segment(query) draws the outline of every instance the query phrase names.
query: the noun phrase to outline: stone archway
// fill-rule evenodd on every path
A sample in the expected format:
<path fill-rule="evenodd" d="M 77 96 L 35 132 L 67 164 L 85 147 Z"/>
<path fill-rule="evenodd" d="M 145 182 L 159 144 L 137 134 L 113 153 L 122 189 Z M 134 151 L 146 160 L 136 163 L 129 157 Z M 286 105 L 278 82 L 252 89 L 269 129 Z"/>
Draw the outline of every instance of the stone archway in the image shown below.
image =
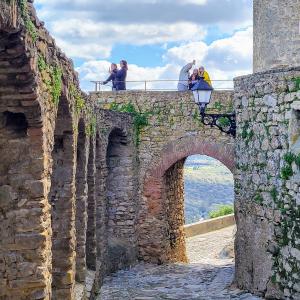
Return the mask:
<path fill-rule="evenodd" d="M 210 139 L 201 139 L 190 136 L 171 142 L 165 146 L 158 157 L 152 162 L 145 176 L 142 192 L 142 204 L 138 219 L 138 230 L 139 258 L 143 260 L 156 263 L 160 263 L 182 261 L 186 261 L 184 236 L 183 231 L 184 220 L 183 205 L 183 167 L 186 157 L 197 154 L 210 156 L 220 161 L 233 172 L 234 170 L 234 145 L 231 143 L 224 144 Z"/>
<path fill-rule="evenodd" d="M 106 155 L 106 166 L 107 170 L 106 187 L 106 211 L 107 217 L 106 222 L 106 226 L 108 250 L 108 272 L 111 273 L 123 267 L 131 265 L 136 260 L 136 237 L 133 229 L 135 220 L 136 208 L 135 188 L 133 180 L 134 170 L 134 150 L 132 142 L 127 133 L 124 129 L 115 128 L 109 133 Z"/>

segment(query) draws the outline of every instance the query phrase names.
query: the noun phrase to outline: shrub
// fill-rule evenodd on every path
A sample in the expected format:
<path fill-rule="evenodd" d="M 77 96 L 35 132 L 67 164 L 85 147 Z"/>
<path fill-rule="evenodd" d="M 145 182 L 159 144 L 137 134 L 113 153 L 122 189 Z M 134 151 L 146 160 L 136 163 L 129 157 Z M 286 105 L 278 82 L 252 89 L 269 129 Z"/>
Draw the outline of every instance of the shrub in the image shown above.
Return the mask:
<path fill-rule="evenodd" d="M 233 205 L 218 205 L 216 209 L 210 212 L 209 211 L 209 216 L 211 219 L 227 215 L 232 214 L 234 213 L 234 209 Z"/>

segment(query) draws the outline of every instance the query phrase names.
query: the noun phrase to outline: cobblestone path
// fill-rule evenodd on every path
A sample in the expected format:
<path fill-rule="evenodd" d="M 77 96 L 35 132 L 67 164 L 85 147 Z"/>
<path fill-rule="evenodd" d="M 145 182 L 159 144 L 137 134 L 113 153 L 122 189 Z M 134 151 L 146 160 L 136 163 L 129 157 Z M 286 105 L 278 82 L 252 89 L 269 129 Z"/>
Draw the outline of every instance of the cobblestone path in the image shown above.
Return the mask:
<path fill-rule="evenodd" d="M 221 300 L 225 299 L 252 300 L 261 299 L 239 290 L 230 288 L 234 273 L 234 269 L 233 260 L 229 258 L 222 259 L 219 254 L 225 246 L 227 246 L 233 238 L 234 227 L 230 227 L 219 231 L 191 238 L 187 242 L 187 250 L 191 264 L 175 264 L 156 266 L 158 265 L 140 264 L 129 270 L 121 271 L 107 278 L 97 300 L 158 300 L 163 299 L 186 300 Z"/>

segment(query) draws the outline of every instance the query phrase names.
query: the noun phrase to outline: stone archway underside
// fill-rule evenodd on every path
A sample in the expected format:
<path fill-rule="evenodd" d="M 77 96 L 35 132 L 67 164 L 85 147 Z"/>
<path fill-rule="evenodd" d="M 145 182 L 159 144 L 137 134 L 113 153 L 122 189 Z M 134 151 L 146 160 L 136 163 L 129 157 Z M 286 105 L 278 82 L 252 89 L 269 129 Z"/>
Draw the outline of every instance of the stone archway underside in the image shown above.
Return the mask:
<path fill-rule="evenodd" d="M 177 261 L 186 261 L 184 233 L 183 231 L 184 219 L 184 214 L 183 173 L 183 169 L 185 158 L 191 155 L 197 154 L 210 156 L 220 161 L 233 172 L 234 168 L 234 145 L 229 143 L 228 144 L 220 143 L 210 140 L 204 140 L 188 137 L 180 140 L 172 142 L 165 146 L 158 158 L 153 161 L 145 177 L 142 193 L 143 204 L 143 208 L 140 212 L 138 221 L 139 233 L 139 257 L 143 260 L 158 263 Z"/>

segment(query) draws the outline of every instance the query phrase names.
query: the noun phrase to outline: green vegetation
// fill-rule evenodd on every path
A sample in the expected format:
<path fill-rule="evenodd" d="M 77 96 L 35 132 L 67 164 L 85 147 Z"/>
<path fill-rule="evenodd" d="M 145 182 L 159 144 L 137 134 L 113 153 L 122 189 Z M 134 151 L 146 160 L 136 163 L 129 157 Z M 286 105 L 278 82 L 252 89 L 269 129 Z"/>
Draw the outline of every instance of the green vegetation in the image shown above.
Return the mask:
<path fill-rule="evenodd" d="M 249 122 L 246 122 L 242 129 L 242 131 L 241 136 L 243 140 L 245 140 L 246 145 L 248 145 L 250 140 L 254 137 L 254 133 L 253 129 L 250 129 Z"/>
<path fill-rule="evenodd" d="M 254 201 L 259 204 L 262 204 L 263 202 L 263 198 L 261 194 L 259 193 L 257 193 L 254 198 Z"/>
<path fill-rule="evenodd" d="M 275 203 L 278 196 L 278 193 L 276 187 L 273 187 L 270 193 L 272 198 Z"/>
<path fill-rule="evenodd" d="M 292 165 L 288 165 L 284 166 L 281 170 L 281 178 L 285 180 L 288 180 L 293 174 L 293 170 L 291 166 Z"/>
<path fill-rule="evenodd" d="M 285 166 L 281 169 L 281 178 L 285 180 L 288 180 L 294 173 L 292 168 L 292 164 L 295 163 L 298 168 L 300 168 L 300 154 L 296 155 L 292 153 L 286 153 L 283 158 L 285 162 Z"/>
<path fill-rule="evenodd" d="M 28 10 L 27 4 L 27 0 L 19 0 L 17 1 L 21 14 L 21 16 L 24 22 L 25 26 L 31 37 L 34 43 L 37 39 L 38 38 L 38 34 L 37 30 L 30 17 Z"/>
<path fill-rule="evenodd" d="M 38 68 L 42 76 L 43 81 L 52 97 L 52 101 L 56 106 L 58 105 L 62 90 L 62 69 L 58 66 L 57 65 L 53 66 L 47 64 L 43 56 L 39 55 L 38 58 Z M 46 75 L 42 73 L 46 73 L 48 75 Z"/>
<path fill-rule="evenodd" d="M 219 111 L 223 111 L 221 110 L 225 107 L 224 106 L 221 102 L 215 102 L 214 105 L 214 109 L 218 110 Z"/>
<path fill-rule="evenodd" d="M 92 114 L 91 114 L 89 118 L 89 122 L 86 125 L 85 132 L 87 136 L 92 136 L 96 134 L 97 122 L 96 116 Z"/>
<path fill-rule="evenodd" d="M 118 104 L 114 102 L 110 104 L 110 109 L 115 111 L 122 112 L 130 113 L 133 117 L 134 126 L 135 132 L 135 141 L 136 145 L 139 145 L 140 141 L 140 135 L 143 128 L 149 125 L 149 116 L 153 115 L 155 113 L 153 112 L 142 112 L 138 111 L 134 105 L 131 102 L 123 104 Z"/>
<path fill-rule="evenodd" d="M 50 92 L 52 96 L 53 103 L 57 106 L 58 105 L 62 90 L 62 71 L 60 67 L 56 66 L 50 68 L 51 81 L 50 86 Z"/>
<path fill-rule="evenodd" d="M 79 115 L 86 106 L 85 105 L 85 101 L 83 97 L 82 96 L 81 92 L 76 88 L 74 84 L 71 84 L 69 88 L 70 94 L 73 99 L 74 97 L 75 102 L 75 106 L 76 114 Z"/>
<path fill-rule="evenodd" d="M 226 127 L 230 126 L 231 122 L 230 124 L 230 119 L 227 117 L 222 117 L 218 119 L 218 125 L 222 127 L 222 128 L 226 128 Z"/>
<path fill-rule="evenodd" d="M 234 213 L 234 209 L 233 205 L 219 205 L 216 209 L 210 212 L 209 211 L 209 216 L 211 219 L 232 214 Z"/>
<path fill-rule="evenodd" d="M 300 77 L 297 77 L 292 80 L 294 82 L 295 86 L 295 90 L 293 91 L 299 91 L 300 89 Z"/>

